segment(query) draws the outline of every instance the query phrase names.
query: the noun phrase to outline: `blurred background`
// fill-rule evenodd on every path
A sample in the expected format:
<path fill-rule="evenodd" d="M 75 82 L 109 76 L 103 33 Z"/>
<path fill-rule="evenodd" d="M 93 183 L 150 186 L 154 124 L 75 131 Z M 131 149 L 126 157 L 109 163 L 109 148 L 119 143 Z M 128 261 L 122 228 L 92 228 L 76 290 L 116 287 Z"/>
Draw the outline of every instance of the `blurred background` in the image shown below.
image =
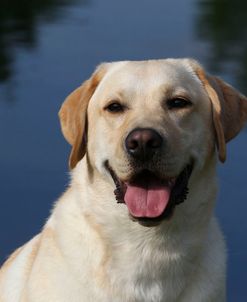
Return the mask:
<path fill-rule="evenodd" d="M 128 59 L 135 60 L 172 57 L 193 57 L 199 60 L 210 72 L 218 75 L 243 92 L 247 94 L 247 0 L 123 0 L 1 0 L 0 11 L 0 264 L 16 248 L 28 240 L 41 229 L 47 218 L 54 202 L 66 188 L 69 180 L 67 162 L 70 149 L 61 135 L 57 113 L 61 104 L 67 95 L 91 74 L 97 64 L 103 61 L 124 60 Z M 228 144 L 228 158 L 225 165 L 219 164 L 218 172 L 220 185 L 217 209 L 217 213 L 228 244 L 228 301 L 235 302 L 246 301 L 247 266 L 247 187 L 246 182 L 247 148 L 246 129 L 234 141 Z"/>

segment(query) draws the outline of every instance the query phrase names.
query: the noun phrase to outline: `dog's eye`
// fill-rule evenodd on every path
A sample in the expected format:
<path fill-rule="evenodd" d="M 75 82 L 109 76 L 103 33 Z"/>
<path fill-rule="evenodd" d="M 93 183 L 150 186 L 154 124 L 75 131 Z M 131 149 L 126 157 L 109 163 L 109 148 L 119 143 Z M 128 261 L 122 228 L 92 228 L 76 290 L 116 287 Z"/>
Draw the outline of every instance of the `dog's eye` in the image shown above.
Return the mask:
<path fill-rule="evenodd" d="M 115 113 L 120 113 L 124 111 L 125 109 L 125 107 L 121 104 L 118 102 L 114 102 L 110 104 L 105 107 L 104 109 L 108 111 L 108 112 Z"/>
<path fill-rule="evenodd" d="M 167 101 L 168 110 L 169 109 L 177 109 L 184 108 L 192 106 L 192 102 L 187 99 L 183 98 L 178 98 L 180 97 L 172 99 L 171 99 Z"/>

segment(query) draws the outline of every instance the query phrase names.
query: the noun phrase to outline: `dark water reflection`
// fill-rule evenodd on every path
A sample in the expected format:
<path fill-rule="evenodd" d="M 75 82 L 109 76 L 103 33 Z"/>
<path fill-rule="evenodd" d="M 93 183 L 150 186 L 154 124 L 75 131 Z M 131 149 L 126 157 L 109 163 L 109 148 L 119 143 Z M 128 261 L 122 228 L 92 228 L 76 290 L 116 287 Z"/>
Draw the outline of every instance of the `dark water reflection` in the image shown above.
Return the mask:
<path fill-rule="evenodd" d="M 246 93 L 247 67 L 246 40 L 246 1 L 209 0 L 205 1 L 185 0 L 138 0 L 134 1 L 98 0 L 38 0 L 34 1 L 2 0 L 0 11 L 0 175 L 0 263 L 15 248 L 22 244 L 39 231 L 48 215 L 53 203 L 65 188 L 68 182 L 67 167 L 67 157 L 69 149 L 60 132 L 57 113 L 64 98 L 88 76 L 96 65 L 103 61 L 172 57 L 194 57 L 200 60 L 211 72 L 216 73 L 232 84 Z M 247 149 L 246 130 L 228 146 L 228 159 L 226 164 L 219 167 L 219 175 L 221 186 L 217 211 L 228 242 L 229 254 L 228 300 L 233 302 L 246 301 L 246 290 L 247 274 L 245 268 L 247 261 L 247 243 L 245 239 L 247 231 L 246 210 L 247 212 L 245 175 L 247 159 Z"/>
<path fill-rule="evenodd" d="M 209 66 L 212 71 L 217 72 L 224 71 L 227 66 L 231 65 L 230 69 L 233 73 L 239 87 L 246 93 L 247 91 L 247 20 L 246 22 L 247 14 L 247 1 L 239 0 L 208 0 L 199 2 L 199 13 L 197 19 L 196 27 L 197 37 L 207 40 L 210 44 L 209 52 L 207 56 L 207 61 Z"/>
<path fill-rule="evenodd" d="M 76 0 L 26 0 L 22 1 L 18 0 L 1 0 L 0 19 L 0 81 L 7 81 L 11 77 L 13 64 L 15 57 L 15 49 L 17 45 L 31 49 L 36 46 L 38 35 L 38 28 L 42 22 L 52 22 L 61 16 L 65 10 L 66 7 L 76 2 Z"/>

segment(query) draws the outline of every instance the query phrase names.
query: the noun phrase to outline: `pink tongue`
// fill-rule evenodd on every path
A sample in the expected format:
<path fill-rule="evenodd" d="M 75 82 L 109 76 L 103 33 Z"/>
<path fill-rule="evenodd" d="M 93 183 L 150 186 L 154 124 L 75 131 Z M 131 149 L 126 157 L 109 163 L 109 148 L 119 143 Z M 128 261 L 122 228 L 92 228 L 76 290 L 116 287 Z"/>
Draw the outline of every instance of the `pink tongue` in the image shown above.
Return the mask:
<path fill-rule="evenodd" d="M 167 185 L 162 184 L 160 180 L 154 178 L 150 179 L 149 178 L 144 180 L 140 183 L 132 184 L 126 184 L 127 188 L 124 198 L 126 204 L 132 216 L 136 217 L 140 217 L 153 218 L 158 217 L 164 212 L 170 198 L 171 188 Z"/>

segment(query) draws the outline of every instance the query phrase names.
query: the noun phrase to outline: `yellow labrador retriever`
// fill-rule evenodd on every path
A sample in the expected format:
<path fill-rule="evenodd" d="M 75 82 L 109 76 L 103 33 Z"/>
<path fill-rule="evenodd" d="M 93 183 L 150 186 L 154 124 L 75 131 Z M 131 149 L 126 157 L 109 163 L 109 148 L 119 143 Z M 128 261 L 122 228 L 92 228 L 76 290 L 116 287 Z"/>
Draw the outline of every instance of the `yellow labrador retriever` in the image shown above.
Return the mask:
<path fill-rule="evenodd" d="M 90 79 L 68 96 L 59 113 L 63 134 L 72 147 L 69 163 L 72 170 L 70 186 L 57 203 L 41 233 L 15 252 L 2 267 L 0 275 L 0 302 L 221 302 L 225 301 L 225 264 L 226 260 L 224 240 L 214 215 L 214 207 L 217 189 L 215 172 L 217 157 L 224 163 L 226 156 L 226 143 L 238 134 L 247 119 L 247 99 L 220 79 L 206 74 L 203 69 L 196 61 L 188 59 L 169 59 L 134 62 L 121 62 L 101 64 Z"/>

